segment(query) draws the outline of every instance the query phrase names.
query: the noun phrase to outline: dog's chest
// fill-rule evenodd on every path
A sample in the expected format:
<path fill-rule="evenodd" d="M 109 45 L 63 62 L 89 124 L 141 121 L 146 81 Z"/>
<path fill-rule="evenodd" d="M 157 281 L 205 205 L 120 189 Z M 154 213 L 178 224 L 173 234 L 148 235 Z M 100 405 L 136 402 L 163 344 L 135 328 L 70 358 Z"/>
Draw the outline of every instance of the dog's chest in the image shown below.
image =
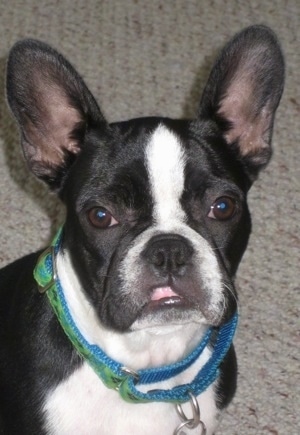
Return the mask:
<path fill-rule="evenodd" d="M 157 434 L 172 435 L 175 429 L 180 423 L 174 404 L 159 403 L 141 404 L 131 404 L 122 400 L 116 391 L 110 390 L 105 387 L 90 367 L 86 363 L 65 381 L 56 387 L 47 397 L 43 409 L 45 413 L 45 426 L 48 434 L 55 435 L 109 435 L 152 435 Z M 212 434 L 215 426 L 217 410 L 215 404 L 213 388 L 211 385 L 198 399 L 202 417 L 207 427 L 207 435 Z M 202 433 L 199 428 L 182 433 L 191 434 L 197 434 Z M 186 404 L 184 409 L 188 417 L 191 416 L 190 404 Z"/>

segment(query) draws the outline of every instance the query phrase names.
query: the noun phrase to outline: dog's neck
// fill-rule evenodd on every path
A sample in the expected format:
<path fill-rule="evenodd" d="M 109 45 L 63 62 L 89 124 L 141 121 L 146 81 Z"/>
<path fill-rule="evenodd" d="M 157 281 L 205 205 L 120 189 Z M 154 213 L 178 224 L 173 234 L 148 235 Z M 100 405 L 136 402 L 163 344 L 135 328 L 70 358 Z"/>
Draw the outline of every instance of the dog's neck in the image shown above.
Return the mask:
<path fill-rule="evenodd" d="M 57 255 L 56 263 L 57 273 L 62 286 L 64 290 L 64 294 L 71 314 L 77 326 L 81 333 L 88 342 L 98 345 L 109 356 L 134 370 L 160 366 L 174 363 L 182 359 L 194 349 L 198 345 L 207 329 L 204 325 L 193 323 L 177 325 L 170 325 L 148 328 L 141 330 L 134 330 L 130 332 L 120 333 L 110 330 L 102 325 L 93 306 L 89 302 L 74 271 L 69 254 L 66 250 Z"/>

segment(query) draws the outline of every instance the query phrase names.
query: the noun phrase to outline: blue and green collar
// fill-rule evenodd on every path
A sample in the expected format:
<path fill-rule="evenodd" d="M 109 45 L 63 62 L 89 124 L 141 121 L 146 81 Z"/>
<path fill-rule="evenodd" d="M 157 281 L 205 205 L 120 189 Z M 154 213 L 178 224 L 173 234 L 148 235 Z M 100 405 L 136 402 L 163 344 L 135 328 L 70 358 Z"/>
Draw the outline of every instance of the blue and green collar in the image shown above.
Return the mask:
<path fill-rule="evenodd" d="M 38 261 L 34 271 L 34 277 L 39 287 L 40 292 L 46 293 L 50 303 L 65 333 L 80 356 L 87 361 L 102 381 L 107 387 L 118 391 L 121 397 L 126 401 L 133 403 L 161 402 L 182 403 L 190 401 L 190 393 L 197 396 L 207 389 L 219 375 L 219 368 L 231 345 L 236 328 L 238 319 L 237 313 L 225 324 L 218 328 L 209 327 L 200 344 L 187 357 L 176 363 L 159 367 L 139 370 L 135 372 L 127 368 L 122 364 L 112 359 L 98 346 L 90 343 L 84 338 L 74 322 L 65 298 L 64 293 L 55 269 L 55 257 L 59 250 L 62 232 L 60 229 L 49 248 L 43 252 Z M 213 338 L 212 356 L 197 374 L 191 383 L 177 386 L 171 389 L 157 389 L 143 393 L 136 388 L 140 385 L 151 384 L 167 380 L 183 372 L 197 360 L 207 346 L 211 344 Z"/>

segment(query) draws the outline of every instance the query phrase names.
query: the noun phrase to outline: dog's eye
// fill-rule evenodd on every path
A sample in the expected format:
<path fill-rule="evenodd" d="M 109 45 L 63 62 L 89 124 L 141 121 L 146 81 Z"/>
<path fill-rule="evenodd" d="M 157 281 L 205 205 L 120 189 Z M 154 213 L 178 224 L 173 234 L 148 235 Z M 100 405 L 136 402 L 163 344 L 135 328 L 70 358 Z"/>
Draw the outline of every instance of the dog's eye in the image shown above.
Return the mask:
<path fill-rule="evenodd" d="M 236 210 L 236 204 L 235 200 L 229 197 L 224 196 L 217 199 L 211 207 L 209 212 L 208 217 L 218 220 L 226 220 L 231 218 L 234 214 Z"/>
<path fill-rule="evenodd" d="M 113 217 L 109 211 L 102 207 L 94 207 L 88 211 L 88 217 L 93 226 L 97 228 L 104 229 L 111 227 L 118 224 L 118 223 L 114 217 Z"/>

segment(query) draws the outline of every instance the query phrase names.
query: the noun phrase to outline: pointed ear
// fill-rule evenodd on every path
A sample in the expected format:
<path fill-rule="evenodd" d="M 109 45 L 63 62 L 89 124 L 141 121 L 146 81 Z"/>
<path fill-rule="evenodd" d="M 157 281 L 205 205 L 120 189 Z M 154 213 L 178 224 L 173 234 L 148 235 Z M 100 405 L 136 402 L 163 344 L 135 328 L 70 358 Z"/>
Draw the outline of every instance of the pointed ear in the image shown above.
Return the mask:
<path fill-rule="evenodd" d="M 46 181 L 54 188 L 58 188 L 62 177 L 70 163 L 80 151 L 86 131 L 91 127 L 96 124 L 105 122 L 96 102 L 79 75 L 66 59 L 46 44 L 35 40 L 23 40 L 16 44 L 12 49 L 9 56 L 7 68 L 7 96 L 8 102 L 20 128 L 23 151 L 30 168 L 38 177 Z"/>
<path fill-rule="evenodd" d="M 202 97 L 199 114 L 202 118 L 214 120 L 217 124 L 227 142 L 235 151 L 242 162 L 251 180 L 255 179 L 260 169 L 268 163 L 271 155 L 271 140 L 274 116 L 282 94 L 284 82 L 284 62 L 282 53 L 276 37 L 270 29 L 264 26 L 251 26 L 238 34 L 227 44 L 216 61 L 209 78 Z"/>

